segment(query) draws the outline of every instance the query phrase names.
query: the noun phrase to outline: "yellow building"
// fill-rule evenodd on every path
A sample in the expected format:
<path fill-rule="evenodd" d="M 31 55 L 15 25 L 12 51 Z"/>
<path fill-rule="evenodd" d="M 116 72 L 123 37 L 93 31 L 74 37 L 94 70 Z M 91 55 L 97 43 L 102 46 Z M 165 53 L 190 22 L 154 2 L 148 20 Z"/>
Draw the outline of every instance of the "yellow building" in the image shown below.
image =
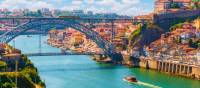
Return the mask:
<path fill-rule="evenodd" d="M 194 24 L 197 30 L 200 30 L 200 18 L 196 20 L 195 19 Z"/>
<path fill-rule="evenodd" d="M 84 42 L 84 35 L 81 33 L 78 32 L 74 34 L 71 40 L 71 42 L 75 45 L 77 45 Z"/>

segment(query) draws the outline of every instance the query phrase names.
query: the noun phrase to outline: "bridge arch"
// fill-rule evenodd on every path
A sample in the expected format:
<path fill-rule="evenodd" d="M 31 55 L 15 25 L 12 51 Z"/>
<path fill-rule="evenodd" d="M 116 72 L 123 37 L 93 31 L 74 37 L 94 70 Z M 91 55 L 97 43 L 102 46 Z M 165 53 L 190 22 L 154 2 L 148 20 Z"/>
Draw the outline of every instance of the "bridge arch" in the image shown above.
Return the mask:
<path fill-rule="evenodd" d="M 32 20 L 26 23 L 24 23 L 16 27 L 15 29 L 8 31 L 5 33 L 1 35 L 0 36 L 0 43 L 7 43 L 9 42 L 16 37 L 29 30 L 35 28 L 34 30 L 39 30 L 41 29 L 37 29 L 37 27 L 41 27 L 43 25 L 52 25 L 56 27 L 59 26 L 70 27 L 81 32 L 87 36 L 89 38 L 95 42 L 98 46 L 104 50 L 104 52 L 109 54 L 116 53 L 115 50 L 114 46 L 109 42 L 105 40 L 96 32 L 92 30 L 88 27 L 80 23 L 79 22 L 72 19 L 66 19 L 68 20 L 60 19 L 35 19 L 37 20 Z M 16 32 L 17 31 L 19 32 Z"/>

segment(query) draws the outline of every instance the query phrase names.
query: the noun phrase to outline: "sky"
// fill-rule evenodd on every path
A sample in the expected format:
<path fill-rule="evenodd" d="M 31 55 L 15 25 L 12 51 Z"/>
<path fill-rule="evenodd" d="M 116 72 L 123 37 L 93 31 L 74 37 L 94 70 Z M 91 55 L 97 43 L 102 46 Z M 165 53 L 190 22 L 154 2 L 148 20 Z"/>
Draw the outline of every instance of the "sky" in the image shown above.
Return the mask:
<path fill-rule="evenodd" d="M 148 13 L 153 11 L 154 1 L 155 0 L 0 0 L 0 8 L 8 8 L 9 10 L 18 9 L 23 9 L 27 8 L 33 10 L 44 8 L 56 9 L 67 10 L 71 11 L 72 10 L 77 10 L 92 11 L 96 13 L 116 13 L 122 15 L 127 15 L 132 16 L 144 14 Z"/>

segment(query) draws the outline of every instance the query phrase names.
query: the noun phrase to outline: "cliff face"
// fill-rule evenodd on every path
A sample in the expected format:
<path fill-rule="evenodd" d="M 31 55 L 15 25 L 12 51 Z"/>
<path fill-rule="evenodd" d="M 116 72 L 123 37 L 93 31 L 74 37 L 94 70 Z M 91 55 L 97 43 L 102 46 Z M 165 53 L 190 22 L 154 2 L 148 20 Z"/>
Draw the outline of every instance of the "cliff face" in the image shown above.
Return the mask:
<path fill-rule="evenodd" d="M 140 34 L 142 35 L 141 39 L 139 43 L 141 46 L 148 45 L 152 42 L 160 38 L 161 32 L 157 29 L 143 29 L 142 33 Z"/>
<path fill-rule="evenodd" d="M 154 41 L 160 38 L 161 34 L 163 33 L 162 29 L 157 26 L 152 24 L 147 24 L 149 25 L 142 25 L 136 30 L 132 33 L 131 34 L 129 38 L 129 43 L 127 51 L 131 51 L 130 52 L 132 55 L 136 50 L 136 52 L 139 51 L 139 55 L 146 55 L 143 49 L 144 46 L 147 46 Z M 133 66 L 139 66 L 139 62 L 140 62 L 138 58 L 135 58 L 135 56 L 127 55 L 129 56 L 123 55 L 124 59 L 123 57 L 124 64 L 132 67 Z M 133 55 L 137 55 L 136 53 Z M 130 63 L 131 62 L 133 63 Z"/>
<path fill-rule="evenodd" d="M 163 33 L 162 29 L 157 26 L 152 24 L 147 24 L 149 25 L 142 25 L 141 28 L 137 29 L 140 30 L 140 34 L 139 32 L 138 35 L 135 36 L 131 39 L 129 40 L 132 42 L 128 42 L 132 44 L 129 44 L 129 48 L 133 48 L 136 47 L 140 50 L 146 45 L 148 45 L 152 42 L 160 38 L 161 34 Z"/>

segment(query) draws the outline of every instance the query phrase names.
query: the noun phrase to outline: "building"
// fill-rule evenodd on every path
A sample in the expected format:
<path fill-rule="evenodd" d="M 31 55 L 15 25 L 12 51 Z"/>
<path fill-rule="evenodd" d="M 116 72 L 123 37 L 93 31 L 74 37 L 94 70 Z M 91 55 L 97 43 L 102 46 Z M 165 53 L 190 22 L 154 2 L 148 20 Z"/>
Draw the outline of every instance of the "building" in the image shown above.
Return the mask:
<path fill-rule="evenodd" d="M 52 11 L 53 18 L 54 17 L 60 16 L 58 15 L 61 14 L 62 11 L 58 9 L 56 9 Z"/>
<path fill-rule="evenodd" d="M 13 12 L 13 16 L 18 17 L 23 16 L 23 11 L 20 9 L 14 9 Z"/>
<path fill-rule="evenodd" d="M 50 32 L 49 30 L 48 37 L 50 39 L 56 39 L 56 38 L 58 31 L 56 30 L 51 30 Z"/>
<path fill-rule="evenodd" d="M 5 17 L 9 15 L 10 13 L 10 11 L 8 9 L 4 8 L 2 9 L 0 9 L 0 17 Z"/>
<path fill-rule="evenodd" d="M 39 11 L 41 11 L 42 16 L 47 17 L 52 17 L 52 13 L 49 8 L 43 8 Z"/>
<path fill-rule="evenodd" d="M 76 46 L 83 43 L 84 42 L 84 38 L 85 34 L 84 36 L 81 32 L 77 32 L 72 35 L 74 36 L 70 38 L 73 38 L 71 39 L 71 43 L 75 45 Z"/>
<path fill-rule="evenodd" d="M 157 13 L 168 12 L 166 11 L 170 10 L 177 8 L 180 9 L 184 9 L 190 6 L 191 6 L 192 2 L 192 0 L 156 0 L 155 3 L 154 12 Z"/>
<path fill-rule="evenodd" d="M 194 21 L 194 25 L 198 31 L 199 29 L 200 31 L 200 19 L 198 19 Z"/>
<path fill-rule="evenodd" d="M 59 41 L 63 41 L 66 34 L 65 32 L 61 31 L 59 31 L 57 35 L 57 38 L 55 38 Z"/>
<path fill-rule="evenodd" d="M 81 17 L 85 15 L 83 10 L 74 10 L 70 13 L 72 13 L 72 15 L 76 16 L 80 16 Z"/>

